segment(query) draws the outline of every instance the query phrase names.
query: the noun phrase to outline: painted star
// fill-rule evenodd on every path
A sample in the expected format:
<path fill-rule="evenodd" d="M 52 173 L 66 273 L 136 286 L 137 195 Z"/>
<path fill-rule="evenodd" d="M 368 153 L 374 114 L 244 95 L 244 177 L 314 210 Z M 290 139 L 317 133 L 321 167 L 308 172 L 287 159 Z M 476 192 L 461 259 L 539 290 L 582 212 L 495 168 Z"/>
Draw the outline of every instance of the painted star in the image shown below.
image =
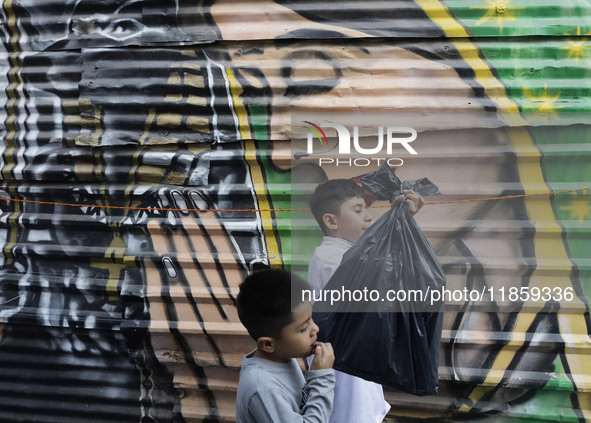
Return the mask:
<path fill-rule="evenodd" d="M 565 210 L 570 212 L 570 219 L 577 219 L 581 224 L 585 220 L 587 216 L 591 216 L 591 201 L 581 201 L 577 198 L 573 198 L 571 202 L 572 206 L 561 206 L 560 209 Z M 578 197 L 579 193 L 575 193 L 574 197 Z M 581 194 L 587 193 L 584 190 Z"/>
<path fill-rule="evenodd" d="M 581 38 L 577 41 L 573 41 L 569 38 L 564 39 L 570 46 L 559 47 L 561 49 L 565 49 L 569 50 L 566 59 L 571 58 L 573 55 L 577 64 L 579 59 L 580 58 L 587 58 L 589 57 L 584 49 L 591 49 L 591 45 L 583 45 L 589 40 L 586 38 Z M 579 25 L 577 28 L 577 36 L 581 36 L 581 29 Z M 591 32 L 590 32 L 584 35 L 591 35 Z"/>
<path fill-rule="evenodd" d="M 524 106 L 524 108 L 534 108 L 533 112 L 538 112 L 544 119 L 547 124 L 548 115 L 553 115 L 557 118 L 558 117 L 555 113 L 555 110 L 566 106 L 562 105 L 556 105 L 554 104 L 560 97 L 561 92 L 553 96 L 548 95 L 547 84 L 544 84 L 544 91 L 542 95 L 537 96 L 532 93 L 527 87 L 523 87 L 523 91 L 526 98 L 534 104 L 529 104 Z"/>
<path fill-rule="evenodd" d="M 474 9 L 487 9 L 486 14 L 474 24 L 478 26 L 492 19 L 496 19 L 500 30 L 500 34 L 502 34 L 503 28 L 503 20 L 516 21 L 515 11 L 519 9 L 525 9 L 525 7 L 521 7 L 507 6 L 513 0 L 506 0 L 503 2 L 499 2 L 496 0 L 484 0 L 490 6 L 474 6 L 469 8 Z"/>

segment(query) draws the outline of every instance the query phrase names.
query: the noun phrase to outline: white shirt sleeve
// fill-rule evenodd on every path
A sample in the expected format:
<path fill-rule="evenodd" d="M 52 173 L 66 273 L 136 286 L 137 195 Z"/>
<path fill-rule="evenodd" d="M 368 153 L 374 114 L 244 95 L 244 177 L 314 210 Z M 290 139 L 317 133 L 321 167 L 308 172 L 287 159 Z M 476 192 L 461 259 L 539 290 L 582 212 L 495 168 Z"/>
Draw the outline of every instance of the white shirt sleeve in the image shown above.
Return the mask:
<path fill-rule="evenodd" d="M 310 262 L 308 273 L 308 281 L 315 292 L 322 290 L 340 265 L 342 258 L 342 254 L 335 254 L 323 259 L 316 256 L 313 256 Z"/>

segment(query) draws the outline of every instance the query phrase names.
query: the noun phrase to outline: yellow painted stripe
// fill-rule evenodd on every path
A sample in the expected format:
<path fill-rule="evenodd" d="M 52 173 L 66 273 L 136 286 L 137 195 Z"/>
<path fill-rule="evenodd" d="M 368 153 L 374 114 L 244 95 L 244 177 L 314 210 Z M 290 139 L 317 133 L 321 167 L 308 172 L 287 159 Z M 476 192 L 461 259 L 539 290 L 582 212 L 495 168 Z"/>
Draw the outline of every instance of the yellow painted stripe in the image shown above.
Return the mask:
<path fill-rule="evenodd" d="M 21 66 L 19 66 L 20 60 L 18 44 L 19 32 L 16 22 L 16 15 L 13 8 L 13 0 L 7 0 L 3 2 L 3 7 L 8 18 L 7 23 L 7 27 L 11 33 L 10 44 L 12 45 L 14 53 L 10 56 L 14 65 L 9 71 L 8 78 L 11 83 L 7 88 L 7 93 L 10 99 L 6 106 L 9 115 L 5 124 L 8 131 L 4 141 L 7 147 L 15 147 L 14 142 L 14 138 L 16 131 L 15 123 L 17 116 L 16 110 L 14 105 L 18 98 L 17 87 L 23 83 L 20 74 Z M 5 179 L 10 179 L 10 171 L 14 165 L 12 157 L 7 156 L 12 153 L 7 153 L 5 157 L 5 166 L 2 172 Z"/>
<path fill-rule="evenodd" d="M 149 135 L 150 129 L 156 115 L 156 109 L 154 108 L 149 109 L 149 114 L 146 120 L 145 125 L 145 129 L 139 141 L 139 144 L 142 145 L 144 144 L 147 137 Z"/>
<path fill-rule="evenodd" d="M 576 394 L 579 400 L 579 404 L 581 404 L 581 406 L 580 410 L 583 415 L 584 419 L 587 421 L 591 421 L 591 412 L 587 408 L 589 405 L 589 400 L 587 395 L 578 393 L 574 393 Z"/>
<path fill-rule="evenodd" d="M 16 15 L 13 9 L 12 0 L 6 0 L 3 5 L 4 8 L 8 17 L 7 25 L 10 30 L 12 34 L 10 42 L 15 52 L 19 50 L 18 47 L 18 41 L 19 35 L 18 28 L 16 24 Z"/>
<path fill-rule="evenodd" d="M 504 86 L 493 74 L 489 66 L 480 56 L 478 47 L 469 39 L 470 36 L 464 27 L 455 19 L 442 2 L 438 0 L 416 0 L 430 19 L 438 25 L 448 37 L 455 38 L 452 42 L 462 57 L 474 71 L 476 81 L 482 85 L 486 94 L 497 106 L 499 117 L 511 126 L 522 126 L 528 124 L 520 115 L 518 105 L 508 97 Z M 518 163 L 519 174 L 526 194 L 548 191 L 539 161 L 531 163 Z M 564 265 L 571 267 L 562 239 L 542 239 L 535 233 L 534 238 L 536 257 L 562 259 Z M 558 314 L 562 335 L 567 346 L 577 347 L 568 337 L 573 334 L 587 333 L 586 323 L 582 315 L 566 314 Z M 525 199 L 525 205 L 529 218 L 536 227 L 536 219 L 554 223 L 556 219 L 549 200 L 536 199 Z M 570 354 L 567 358 L 577 389 L 585 390 L 590 388 L 583 378 L 583 369 L 591 369 L 591 358 L 585 355 L 576 355 Z M 501 350 L 498 355 L 484 383 L 486 385 L 498 383 L 502 377 L 502 370 L 506 368 L 514 357 L 514 346 L 511 351 Z M 525 129 L 508 129 L 510 143 L 517 149 L 524 150 L 540 158 L 539 152 Z M 519 313 L 514 330 L 515 334 L 527 330 L 535 317 L 535 313 Z M 552 280 L 551 287 L 573 287 L 569 277 L 557 277 Z M 549 281 L 536 275 L 535 270 L 530 279 L 530 287 L 548 285 Z M 556 222 L 557 230 L 562 230 Z"/>
<path fill-rule="evenodd" d="M 555 230 L 562 230 L 556 219 L 551 203 L 550 196 L 546 197 L 526 198 L 524 202 L 528 216 L 536 230 L 533 240 L 536 258 L 551 258 L 560 260 L 559 266 L 572 267 L 571 263 L 562 238 L 543 238 L 538 235 L 539 221 L 544 221 L 544 227 L 555 226 Z M 518 162 L 518 170 L 525 194 L 551 191 L 546 185 L 539 159 L 528 163 Z M 583 314 L 559 313 L 558 317 L 561 335 L 567 348 L 577 348 L 576 335 L 587 335 L 587 327 Z M 566 359 L 568 363 L 577 389 L 588 391 L 591 386 L 584 376 L 591 374 L 591 357 L 585 354 L 567 354 Z M 520 150 L 528 150 L 532 153 L 536 152 L 537 156 L 542 157 L 526 129 L 522 128 L 507 129 L 508 137 L 510 144 Z M 530 287 L 535 286 L 544 287 L 573 288 L 570 276 L 558 276 L 551 278 L 539 278 L 534 270 L 530 280 Z M 576 296 L 571 303 L 575 307 L 585 307 Z"/>
<path fill-rule="evenodd" d="M 238 116 L 241 136 L 244 141 L 245 149 L 245 159 L 249 166 L 252 180 L 260 209 L 270 209 L 269 195 L 266 189 L 267 185 L 264 179 L 263 173 L 257 158 L 257 152 L 255 143 L 251 140 L 250 129 L 248 122 L 248 117 L 246 109 L 240 97 L 242 93 L 242 89 L 230 68 L 226 68 L 226 72 L 229 80 L 235 110 Z M 278 245 L 277 236 L 273 227 L 273 219 L 270 212 L 260 212 L 263 229 L 270 265 L 274 267 L 283 267 Z"/>
<path fill-rule="evenodd" d="M 4 165 L 2 172 L 4 179 L 12 179 L 11 171 L 16 165 L 13 155 L 13 150 L 16 146 L 14 141 L 17 131 L 16 121 L 18 116 L 18 112 L 15 104 L 19 98 L 18 89 L 23 83 L 21 74 L 22 66 L 19 64 L 21 59 L 18 53 L 14 53 L 11 57 L 12 66 L 7 75 L 10 82 L 6 90 L 9 97 L 6 107 L 8 114 L 5 124 L 7 132 L 4 142 L 7 148 L 3 154 L 4 160 Z"/>
<path fill-rule="evenodd" d="M 452 42 L 462 57 L 475 72 L 475 79 L 484 89 L 486 94 L 495 104 L 498 110 L 497 114 L 500 119 L 511 126 L 521 126 L 529 124 L 521 117 L 517 103 L 508 98 L 504 85 L 494 76 L 489 66 L 480 56 L 478 47 L 469 39 L 470 35 L 462 25 L 456 20 L 443 3 L 438 0 L 416 0 L 428 17 L 442 29 L 447 37 L 452 38 Z"/>
<path fill-rule="evenodd" d="M 101 121 L 102 113 L 102 107 L 99 106 L 95 108 L 94 115 L 94 121 L 95 131 L 92 135 L 92 145 L 97 147 L 100 143 L 100 138 L 102 134 L 102 125 Z"/>
<path fill-rule="evenodd" d="M 561 238 L 544 239 L 539 236 L 537 228 L 546 228 L 554 226 L 556 231 L 562 231 L 556 220 L 549 198 L 536 197 L 535 199 L 527 198 L 523 200 L 529 219 L 536 229 L 533 240 L 536 258 L 548 258 L 559 259 L 562 266 L 571 267 L 571 263 Z M 526 194 L 530 194 L 542 192 L 550 192 L 545 182 L 540 163 L 541 155 L 525 128 L 511 128 L 507 130 L 509 143 L 516 152 L 535 156 L 538 160 L 517 163 L 519 176 Z M 538 313 L 532 312 L 519 312 L 511 335 L 510 346 L 505 346 L 499 352 L 483 383 L 484 386 L 494 386 L 500 383 L 503 378 L 507 376 L 506 370 L 514 358 L 518 347 L 523 345 L 525 339 L 524 335 L 533 322 Z M 587 327 L 583 316 L 570 313 L 559 313 L 558 317 L 561 335 L 567 348 L 576 348 L 581 342 L 581 335 L 586 335 Z M 589 389 L 589 382 L 583 369 L 591 369 L 591 359 L 586 355 L 569 353 L 566 357 L 577 389 L 584 390 Z M 544 277 L 535 269 L 529 280 L 529 288 L 558 287 L 564 290 L 568 287 L 573 288 L 569 276 Z M 469 397 L 475 404 L 480 399 L 480 393 L 475 390 Z M 468 411 L 471 407 L 464 405 L 459 411 Z M 576 297 L 572 302 L 579 302 L 578 306 L 582 306 L 581 301 Z"/>
<path fill-rule="evenodd" d="M 245 140 L 251 139 L 250 128 L 248 121 L 248 117 L 246 109 L 240 97 L 243 91 L 239 83 L 233 73 L 232 68 L 226 68 L 226 71 L 230 84 L 234 107 L 238 117 L 240 134 L 242 139 Z"/>
<path fill-rule="evenodd" d="M 18 225 L 17 220 L 20 215 L 22 211 L 22 203 L 13 203 L 15 210 L 10 216 L 8 220 L 8 229 L 10 232 L 9 239 L 4 248 L 5 262 L 8 265 L 12 264 L 14 260 L 14 255 L 12 252 L 12 250 L 16 245 L 18 237 Z M 16 195 L 16 192 L 12 192 L 11 195 L 12 196 Z"/>
<path fill-rule="evenodd" d="M 556 220 L 549 198 L 536 197 L 535 199 L 527 198 L 523 200 L 529 219 L 536 229 L 533 240 L 536 258 L 547 258 L 560 259 L 562 266 L 571 267 L 571 263 L 561 238 L 544 239 L 539 236 L 537 229 L 542 227 L 546 228 L 554 226 L 556 231 L 562 231 Z M 509 128 L 507 132 L 510 145 L 517 152 L 536 156 L 538 160 L 523 162 L 518 162 L 518 172 L 526 194 L 530 194 L 542 192 L 550 192 L 545 182 L 540 163 L 541 155 L 525 128 Z M 498 354 L 483 383 L 484 386 L 497 386 L 506 375 L 506 370 L 515 356 L 518 347 L 523 345 L 525 339 L 524 335 L 533 322 L 538 313 L 532 312 L 520 312 L 517 317 L 510 342 L 510 346 L 505 346 Z M 586 324 L 583 316 L 570 313 L 559 313 L 558 317 L 561 335 L 567 348 L 577 348 L 588 337 Z M 584 390 L 589 389 L 589 378 L 583 369 L 591 369 L 591 360 L 587 355 L 579 354 L 567 354 L 566 359 L 569 364 L 573 379 L 577 389 Z M 529 287 L 546 287 L 573 288 L 569 276 L 558 276 L 551 278 L 541 276 L 535 269 L 530 278 Z M 475 404 L 480 399 L 480 393 L 475 390 L 469 397 Z M 471 407 L 464 404 L 459 411 L 469 411 Z M 572 302 L 578 302 L 581 307 L 581 301 L 577 297 Z"/>
<path fill-rule="evenodd" d="M 506 375 L 506 370 L 514 358 L 518 348 L 515 347 L 516 342 L 523 346 L 524 341 L 524 337 L 520 335 L 526 333 L 536 317 L 536 313 L 522 312 L 518 314 L 512 333 L 515 337 L 511 339 L 513 346 L 511 347 L 504 346 L 498 353 L 492 366 L 488 371 L 486 379 L 482 384 L 484 386 L 497 386 Z M 476 404 L 480 397 L 478 391 L 473 391 L 469 398 Z M 516 340 L 521 337 L 521 341 Z"/>

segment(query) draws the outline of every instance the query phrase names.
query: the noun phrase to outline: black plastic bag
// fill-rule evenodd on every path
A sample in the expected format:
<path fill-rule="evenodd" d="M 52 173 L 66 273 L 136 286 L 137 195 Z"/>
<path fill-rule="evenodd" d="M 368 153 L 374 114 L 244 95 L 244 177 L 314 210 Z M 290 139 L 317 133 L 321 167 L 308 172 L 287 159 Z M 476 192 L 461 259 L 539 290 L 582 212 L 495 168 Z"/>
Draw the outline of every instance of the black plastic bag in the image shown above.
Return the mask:
<path fill-rule="evenodd" d="M 332 342 L 335 353 L 334 369 L 416 395 L 436 394 L 438 387 L 438 368 L 444 301 L 431 301 L 438 297 L 432 294 L 433 290 L 441 291 L 445 286 L 446 277 L 432 248 L 410 213 L 408 205 L 405 201 L 378 219 L 344 255 L 341 264 L 322 291 L 338 290 L 343 294 L 339 301 L 331 301 L 332 294 L 314 303 L 314 320 L 320 328 L 318 341 Z M 426 178 L 402 183 L 386 165 L 379 170 L 361 179 L 363 187 L 378 200 L 392 200 L 406 189 L 412 189 L 424 196 L 440 194 L 439 189 Z M 399 300 L 404 293 L 416 292 L 404 301 L 389 301 L 388 290 L 395 290 Z M 355 295 L 365 291 L 364 298 L 355 302 Z M 347 297 L 347 291 L 355 293 Z"/>

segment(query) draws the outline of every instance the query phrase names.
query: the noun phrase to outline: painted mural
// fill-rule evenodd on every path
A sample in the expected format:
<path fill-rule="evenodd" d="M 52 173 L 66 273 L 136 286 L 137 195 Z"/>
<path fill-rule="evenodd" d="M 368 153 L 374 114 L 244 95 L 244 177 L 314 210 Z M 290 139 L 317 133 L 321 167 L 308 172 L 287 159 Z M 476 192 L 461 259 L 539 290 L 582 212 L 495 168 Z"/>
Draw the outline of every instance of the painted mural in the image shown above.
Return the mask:
<path fill-rule="evenodd" d="M 288 0 L 246 2 L 226 1 L 73 0 L 54 2 L 4 0 L 0 9 L 1 162 L 0 266 L 0 422 L 233 422 L 240 361 L 255 346 L 240 323 L 234 305 L 240 281 L 251 272 L 267 266 L 284 267 L 306 275 L 307 260 L 323 236 L 306 215 L 284 210 L 306 206 L 306 196 L 291 192 L 292 178 L 311 186 L 331 178 L 355 178 L 375 168 L 324 168 L 302 155 L 304 141 L 291 137 L 294 114 L 340 113 L 352 120 L 375 113 L 401 113 L 419 132 L 416 157 L 401 152 L 405 164 L 395 171 L 404 180 L 427 176 L 439 185 L 444 195 L 436 201 L 547 193 L 536 197 L 426 206 L 416 217 L 438 255 L 453 289 L 570 288 L 575 294 L 571 301 L 551 299 L 524 306 L 518 300 L 493 310 L 473 301 L 447 304 L 441 350 L 439 395 L 422 398 L 387 390 L 391 422 L 440 421 L 591 421 L 589 330 L 591 200 L 587 191 L 551 195 L 555 191 L 591 188 L 590 78 L 591 6 L 587 0 L 560 2 L 428 0 L 314 2 Z"/>

